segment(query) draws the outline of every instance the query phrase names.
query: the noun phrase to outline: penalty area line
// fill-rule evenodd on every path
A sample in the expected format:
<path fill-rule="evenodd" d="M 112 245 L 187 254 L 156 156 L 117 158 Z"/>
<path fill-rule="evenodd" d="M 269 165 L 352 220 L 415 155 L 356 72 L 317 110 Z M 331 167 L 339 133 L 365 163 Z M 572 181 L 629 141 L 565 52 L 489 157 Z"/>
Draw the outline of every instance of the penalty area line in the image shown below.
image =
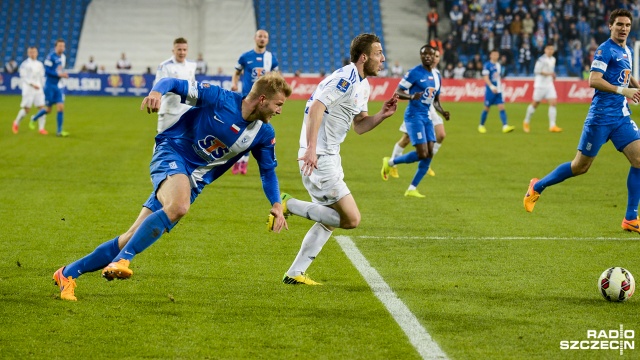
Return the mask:
<path fill-rule="evenodd" d="M 347 256 L 364 278 L 377 298 L 382 302 L 397 323 L 408 337 L 411 343 L 423 359 L 448 359 L 444 352 L 420 323 L 416 317 L 398 297 L 388 284 L 384 280 L 374 267 L 370 265 L 368 261 L 348 236 L 335 236 L 338 243 Z"/>

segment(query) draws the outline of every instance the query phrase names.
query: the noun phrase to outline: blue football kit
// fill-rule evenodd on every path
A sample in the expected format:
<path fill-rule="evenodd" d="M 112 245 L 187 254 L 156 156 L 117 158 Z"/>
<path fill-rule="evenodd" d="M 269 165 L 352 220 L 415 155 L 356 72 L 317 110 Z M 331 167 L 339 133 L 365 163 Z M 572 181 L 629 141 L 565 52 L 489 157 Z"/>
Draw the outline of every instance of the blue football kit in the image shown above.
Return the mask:
<path fill-rule="evenodd" d="M 269 51 L 265 51 L 263 54 L 258 53 L 253 49 L 242 54 L 239 59 L 235 69 L 239 71 L 244 71 L 241 78 L 242 84 L 242 98 L 246 97 L 249 93 L 255 81 L 268 72 L 273 71 L 278 69 L 278 61 L 275 55 Z"/>
<path fill-rule="evenodd" d="M 59 55 L 53 50 L 47 57 L 44 62 L 45 74 L 46 79 L 44 89 L 46 106 L 50 107 L 54 104 L 65 102 L 62 90 L 59 86 L 60 77 L 59 72 L 63 71 L 65 64 L 65 58 L 64 54 Z"/>
<path fill-rule="evenodd" d="M 482 75 L 484 76 L 488 75 L 490 83 L 499 89 L 499 93 L 494 93 L 491 89 L 489 85 L 485 84 L 485 96 L 484 105 L 487 107 L 494 105 L 504 104 L 501 88 L 500 75 L 500 64 L 487 61 L 483 67 Z"/>
<path fill-rule="evenodd" d="M 421 98 L 417 100 L 410 100 L 404 115 L 404 119 L 408 134 L 413 145 L 429 142 L 435 142 L 435 135 L 432 121 L 429 110 L 440 91 L 441 85 L 441 80 L 439 72 L 426 70 L 422 65 L 418 65 L 407 72 L 398 86 L 402 90 L 408 91 L 410 95 L 422 92 Z"/>

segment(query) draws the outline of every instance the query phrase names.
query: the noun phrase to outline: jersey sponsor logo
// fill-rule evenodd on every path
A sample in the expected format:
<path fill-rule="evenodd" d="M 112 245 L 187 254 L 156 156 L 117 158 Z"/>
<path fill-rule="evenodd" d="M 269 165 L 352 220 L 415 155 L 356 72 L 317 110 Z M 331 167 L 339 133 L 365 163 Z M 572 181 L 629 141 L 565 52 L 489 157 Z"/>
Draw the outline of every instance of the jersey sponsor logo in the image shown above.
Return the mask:
<path fill-rule="evenodd" d="M 620 73 L 618 79 L 617 79 L 620 85 L 626 85 L 628 84 L 630 80 L 631 70 L 629 69 L 623 69 Z"/>
<path fill-rule="evenodd" d="M 350 85 L 350 83 L 345 79 L 339 79 L 341 80 L 337 83 L 336 88 L 343 93 L 347 91 Z"/>
<path fill-rule="evenodd" d="M 266 74 L 266 70 L 264 68 L 260 67 L 257 67 L 252 69 L 251 77 L 253 82 L 254 82 L 260 77 Z"/>
<path fill-rule="evenodd" d="M 208 135 L 203 139 L 199 140 L 193 147 L 196 152 L 199 156 L 205 160 L 209 161 L 213 161 L 222 157 L 231 150 L 219 139 L 212 135 Z"/>

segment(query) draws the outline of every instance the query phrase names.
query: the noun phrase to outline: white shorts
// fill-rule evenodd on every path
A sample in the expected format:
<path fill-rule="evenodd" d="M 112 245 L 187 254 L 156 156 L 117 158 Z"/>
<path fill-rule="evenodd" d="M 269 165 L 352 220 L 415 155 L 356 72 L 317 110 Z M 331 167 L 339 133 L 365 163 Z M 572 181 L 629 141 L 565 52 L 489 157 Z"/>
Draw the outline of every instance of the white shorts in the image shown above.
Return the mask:
<path fill-rule="evenodd" d="M 22 95 L 22 98 L 20 106 L 22 108 L 37 106 L 35 107 L 41 107 L 45 105 L 45 99 L 44 94 L 41 90 L 40 92 L 29 92 L 25 94 Z"/>
<path fill-rule="evenodd" d="M 533 97 L 533 101 L 538 102 L 542 101 L 544 99 L 557 99 L 557 95 L 556 90 L 554 86 L 549 86 L 551 87 L 538 87 L 534 88 Z"/>
<path fill-rule="evenodd" d="M 436 125 L 442 125 L 444 124 L 443 119 L 439 115 L 433 106 L 431 106 L 429 112 L 429 116 L 435 128 Z M 407 133 L 405 122 L 403 121 L 400 126 L 399 131 L 404 132 L 402 133 Z"/>
<path fill-rule="evenodd" d="M 306 176 L 302 175 L 302 182 L 312 199 L 313 203 L 327 206 L 335 203 L 345 196 L 351 194 L 344 180 L 344 173 L 341 164 L 341 159 L 340 155 L 319 155 L 317 164 L 318 168 L 314 170 L 310 176 Z M 301 148 L 299 151 L 299 156 L 304 155 L 305 149 Z M 302 168 L 303 162 L 299 160 L 299 167 Z"/>

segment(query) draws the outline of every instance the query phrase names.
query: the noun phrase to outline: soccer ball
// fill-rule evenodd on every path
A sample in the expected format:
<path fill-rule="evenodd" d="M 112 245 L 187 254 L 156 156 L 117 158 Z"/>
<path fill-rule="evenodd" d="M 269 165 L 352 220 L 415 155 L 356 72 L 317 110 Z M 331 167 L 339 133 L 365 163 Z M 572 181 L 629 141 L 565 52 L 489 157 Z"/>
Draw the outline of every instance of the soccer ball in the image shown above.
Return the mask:
<path fill-rule="evenodd" d="M 634 294 L 635 288 L 635 281 L 631 273 L 627 270 L 621 267 L 611 267 L 602 273 L 598 281 L 598 290 L 606 300 L 616 302 L 623 302 L 629 299 Z"/>

